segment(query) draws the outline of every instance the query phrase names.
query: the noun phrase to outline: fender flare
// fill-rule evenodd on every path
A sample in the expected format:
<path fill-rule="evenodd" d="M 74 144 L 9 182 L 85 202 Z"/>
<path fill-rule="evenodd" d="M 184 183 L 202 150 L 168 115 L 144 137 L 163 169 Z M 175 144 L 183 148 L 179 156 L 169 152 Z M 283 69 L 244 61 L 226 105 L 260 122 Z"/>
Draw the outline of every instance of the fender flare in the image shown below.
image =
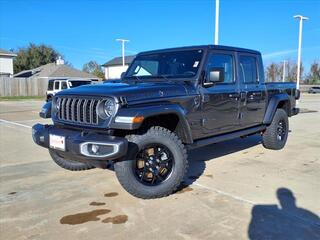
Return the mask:
<path fill-rule="evenodd" d="M 272 121 L 275 113 L 280 102 L 288 102 L 290 105 L 290 100 L 288 95 L 286 94 L 275 94 L 269 101 L 268 106 L 266 111 L 265 114 L 264 118 L 263 123 L 267 125 L 271 124 Z M 289 104 L 289 106 L 289 111 L 291 108 Z"/>
<path fill-rule="evenodd" d="M 132 117 L 143 116 L 144 120 L 150 117 L 163 115 L 168 114 L 175 114 L 179 119 L 179 124 L 183 130 L 183 134 L 184 142 L 192 144 L 193 140 L 190 126 L 186 118 L 186 113 L 184 109 L 180 105 L 174 104 L 160 104 L 156 105 L 139 107 L 124 108 L 120 108 L 118 112 L 110 125 L 110 128 L 115 129 L 121 129 L 132 130 L 137 129 L 141 126 L 143 122 L 139 123 L 124 123 L 115 121 L 117 116 L 126 117 Z"/>

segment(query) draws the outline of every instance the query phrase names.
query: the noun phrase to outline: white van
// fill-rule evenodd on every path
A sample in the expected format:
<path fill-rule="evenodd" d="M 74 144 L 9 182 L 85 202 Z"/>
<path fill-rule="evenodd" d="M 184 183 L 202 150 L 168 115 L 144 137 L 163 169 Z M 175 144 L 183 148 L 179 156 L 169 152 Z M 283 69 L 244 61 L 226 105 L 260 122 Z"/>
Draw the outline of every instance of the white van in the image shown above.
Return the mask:
<path fill-rule="evenodd" d="M 48 82 L 48 87 L 46 93 L 46 99 L 47 101 L 51 101 L 53 96 L 58 92 L 63 90 L 66 89 L 72 88 L 84 85 L 92 84 L 93 82 L 93 80 L 89 79 L 50 79 Z"/>

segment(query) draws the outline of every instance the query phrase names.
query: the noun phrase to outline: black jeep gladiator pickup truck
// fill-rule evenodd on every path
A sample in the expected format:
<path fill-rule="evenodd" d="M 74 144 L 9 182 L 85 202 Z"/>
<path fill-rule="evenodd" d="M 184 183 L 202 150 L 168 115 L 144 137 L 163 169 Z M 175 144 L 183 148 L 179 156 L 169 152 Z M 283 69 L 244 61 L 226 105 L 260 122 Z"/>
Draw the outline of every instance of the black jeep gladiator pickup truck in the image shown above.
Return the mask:
<path fill-rule="evenodd" d="M 127 70 L 118 81 L 69 89 L 59 92 L 53 97 L 53 101 L 45 104 L 39 114 L 44 118 L 52 118 L 53 125 L 34 124 L 32 134 L 35 143 L 48 149 L 52 158 L 60 167 L 74 171 L 91 169 L 95 167 L 106 168 L 113 163 L 117 178 L 123 187 L 134 196 L 146 199 L 166 196 L 174 192 L 184 179 L 188 167 L 187 149 L 207 145 L 234 138 L 257 134 L 261 134 L 264 147 L 277 150 L 282 149 L 287 141 L 289 125 L 288 118 L 298 113 L 295 103 L 300 94 L 293 83 L 265 83 L 262 59 L 259 52 L 246 49 L 210 45 L 150 51 L 138 54 Z"/>

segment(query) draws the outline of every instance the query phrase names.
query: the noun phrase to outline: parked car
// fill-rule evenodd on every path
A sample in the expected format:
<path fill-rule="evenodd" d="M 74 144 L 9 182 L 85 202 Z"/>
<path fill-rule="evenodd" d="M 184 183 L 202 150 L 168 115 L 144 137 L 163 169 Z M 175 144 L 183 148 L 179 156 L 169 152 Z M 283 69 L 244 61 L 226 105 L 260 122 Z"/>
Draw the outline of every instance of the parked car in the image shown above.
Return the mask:
<path fill-rule="evenodd" d="M 84 85 L 92 84 L 92 80 L 90 79 L 50 79 L 48 82 L 48 87 L 46 93 L 46 99 L 47 101 L 51 101 L 53 96 L 57 93 L 65 89 L 67 89 L 77 87 Z"/>
<path fill-rule="evenodd" d="M 294 83 L 265 83 L 263 63 L 260 52 L 246 49 L 208 45 L 210 46 L 187 47 L 152 51 L 139 53 L 120 81 L 69 89 L 55 95 L 52 102 L 45 104 L 39 114 L 44 118 L 52 118 L 53 125 L 33 125 L 33 140 L 39 145 L 48 149 L 53 160 L 61 167 L 72 171 L 87 170 L 95 167 L 107 168 L 109 163 L 113 163 L 117 178 L 122 186 L 134 196 L 146 199 L 163 197 L 175 192 L 183 180 L 188 169 L 187 150 L 193 148 L 254 134 L 261 134 L 263 147 L 278 150 L 285 146 L 288 136 L 289 124 L 287 118 L 297 114 L 296 101 L 300 95 Z"/>
<path fill-rule="evenodd" d="M 320 87 L 310 87 L 308 91 L 308 93 L 314 93 L 312 94 L 319 93 L 320 93 Z"/>

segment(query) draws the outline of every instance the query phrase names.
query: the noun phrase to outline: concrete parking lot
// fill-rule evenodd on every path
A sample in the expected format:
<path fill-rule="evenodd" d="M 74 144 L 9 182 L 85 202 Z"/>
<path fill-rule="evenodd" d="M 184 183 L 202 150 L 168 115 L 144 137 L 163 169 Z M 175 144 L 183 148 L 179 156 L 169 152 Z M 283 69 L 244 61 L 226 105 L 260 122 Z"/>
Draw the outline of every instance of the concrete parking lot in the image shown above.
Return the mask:
<path fill-rule="evenodd" d="M 38 118 L 38 112 L 42 106 L 42 101 L 0 101 L 0 239 L 185 239 L 320 239 L 320 115 L 320 95 L 303 95 L 298 106 L 303 109 L 301 114 L 290 119 L 290 133 L 286 148 L 280 151 L 265 150 L 261 144 L 259 135 L 212 145 L 189 152 L 189 158 L 191 167 L 185 182 L 185 186 L 178 192 L 168 197 L 155 200 L 142 200 L 133 197 L 123 190 L 117 181 L 113 171 L 98 169 L 80 172 L 70 172 L 59 167 L 51 160 L 47 150 L 33 144 L 31 136 L 31 126 L 38 122 L 51 122 Z"/>

